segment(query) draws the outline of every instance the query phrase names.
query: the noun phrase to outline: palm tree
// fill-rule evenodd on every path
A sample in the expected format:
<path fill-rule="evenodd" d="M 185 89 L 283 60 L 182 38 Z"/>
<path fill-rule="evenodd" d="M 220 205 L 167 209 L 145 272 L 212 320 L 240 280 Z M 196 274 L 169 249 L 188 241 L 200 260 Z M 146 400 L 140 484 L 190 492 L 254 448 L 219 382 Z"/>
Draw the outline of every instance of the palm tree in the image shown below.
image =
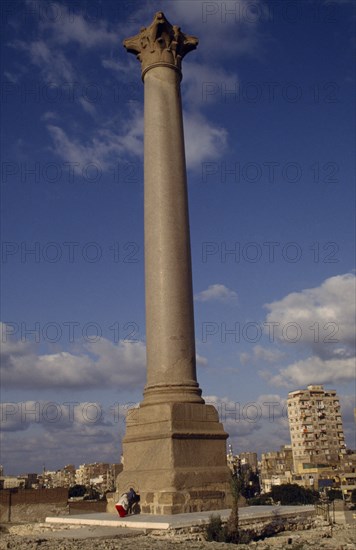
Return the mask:
<path fill-rule="evenodd" d="M 238 471 L 233 471 L 231 479 L 231 491 L 233 500 L 231 513 L 226 526 L 229 542 L 237 543 L 239 538 L 239 514 L 238 503 L 242 488 L 242 480 L 240 475 Z"/>

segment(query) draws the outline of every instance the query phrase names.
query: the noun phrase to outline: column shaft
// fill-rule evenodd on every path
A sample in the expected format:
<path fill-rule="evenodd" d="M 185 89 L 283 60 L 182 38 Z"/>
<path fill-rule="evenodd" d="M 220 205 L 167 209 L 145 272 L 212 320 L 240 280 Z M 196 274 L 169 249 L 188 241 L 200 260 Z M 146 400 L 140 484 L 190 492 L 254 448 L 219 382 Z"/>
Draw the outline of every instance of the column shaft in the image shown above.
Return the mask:
<path fill-rule="evenodd" d="M 180 73 L 174 67 L 158 66 L 149 69 L 144 76 L 144 129 L 145 227 L 145 269 L 147 368 L 147 383 L 143 404 L 162 401 L 188 401 L 203 402 L 196 378 L 194 323 L 189 223 L 182 111 L 180 92 Z"/>

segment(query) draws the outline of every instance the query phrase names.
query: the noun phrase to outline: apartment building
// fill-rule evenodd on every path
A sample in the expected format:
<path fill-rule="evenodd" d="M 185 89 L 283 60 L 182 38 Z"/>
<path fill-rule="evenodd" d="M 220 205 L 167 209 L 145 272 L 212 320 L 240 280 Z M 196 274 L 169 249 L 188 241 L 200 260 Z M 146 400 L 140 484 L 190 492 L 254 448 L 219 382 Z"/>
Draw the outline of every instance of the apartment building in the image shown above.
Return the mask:
<path fill-rule="evenodd" d="M 285 445 L 280 448 L 280 451 L 275 451 L 264 453 L 262 453 L 261 458 L 260 477 L 261 475 L 261 486 L 264 492 L 266 493 L 270 491 L 273 485 L 279 485 L 293 482 L 292 481 L 293 460 L 292 453 L 292 449 L 290 445 Z"/>
<path fill-rule="evenodd" d="M 90 464 L 84 464 L 80 465 L 75 474 L 75 480 L 77 484 L 84 485 L 87 487 L 94 486 L 104 492 L 115 490 L 116 480 L 117 475 L 122 471 L 123 465 L 121 464 L 95 463 Z"/>
<path fill-rule="evenodd" d="M 341 416 L 339 399 L 335 390 L 324 390 L 323 385 L 309 385 L 306 389 L 293 391 L 288 394 L 288 415 L 293 457 L 294 473 L 299 474 L 307 473 L 308 469 L 322 468 L 339 465 L 346 452 L 346 448 Z"/>
<path fill-rule="evenodd" d="M 92 483 L 92 479 L 97 478 L 105 474 L 108 469 L 109 471 L 110 465 L 107 463 L 92 463 L 90 464 L 84 464 L 80 465 L 76 472 L 76 483 L 87 486 L 90 486 Z"/>

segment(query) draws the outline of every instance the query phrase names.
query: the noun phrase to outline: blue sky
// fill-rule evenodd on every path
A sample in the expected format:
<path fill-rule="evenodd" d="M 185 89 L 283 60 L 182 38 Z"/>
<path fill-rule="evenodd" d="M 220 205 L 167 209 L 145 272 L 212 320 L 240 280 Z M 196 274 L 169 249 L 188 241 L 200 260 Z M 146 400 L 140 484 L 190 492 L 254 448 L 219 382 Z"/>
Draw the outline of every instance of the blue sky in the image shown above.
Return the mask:
<path fill-rule="evenodd" d="M 144 265 L 143 260 L 143 89 L 138 61 L 123 49 L 122 40 L 137 33 L 161 8 L 170 22 L 199 37 L 199 47 L 184 59 L 182 87 L 189 191 L 198 376 L 206 401 L 216 404 L 235 451 L 268 451 L 290 441 L 284 405 L 288 392 L 315 382 L 339 391 L 348 446 L 353 447 L 354 380 L 354 159 L 355 141 L 354 108 L 355 78 L 353 61 L 355 10 L 352 1 L 319 1 L 281 2 L 254 0 L 203 2 L 199 0 L 55 2 L 21 0 L 2 3 L 3 46 L 2 77 L 2 307 L 2 463 L 7 474 L 58 468 L 70 462 L 119 461 L 126 409 L 141 400 L 145 377 Z"/>

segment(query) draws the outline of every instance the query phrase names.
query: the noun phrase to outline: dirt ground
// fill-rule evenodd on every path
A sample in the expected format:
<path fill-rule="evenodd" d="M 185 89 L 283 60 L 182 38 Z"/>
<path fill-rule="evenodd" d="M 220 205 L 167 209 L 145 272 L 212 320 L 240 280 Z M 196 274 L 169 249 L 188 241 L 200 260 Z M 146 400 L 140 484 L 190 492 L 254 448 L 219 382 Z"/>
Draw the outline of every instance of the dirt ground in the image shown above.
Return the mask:
<path fill-rule="evenodd" d="M 153 548 L 159 550 L 172 550 L 188 548 L 194 550 L 209 550 L 232 549 L 236 545 L 205 541 L 202 533 L 195 532 L 177 535 L 165 532 L 158 532 L 154 534 L 143 531 L 113 528 L 91 527 L 56 527 L 38 523 L 37 524 L 7 525 L 3 526 L 1 531 L 0 550 L 33 550 L 37 549 L 46 550 L 97 550 L 101 549 L 110 550 L 149 550 Z M 329 550 L 356 550 L 356 534 L 355 525 L 340 525 L 328 526 L 302 531 L 284 532 L 276 536 L 267 538 L 265 540 L 237 546 L 241 550 L 249 549 L 262 550 L 302 550 L 312 548 Z"/>

